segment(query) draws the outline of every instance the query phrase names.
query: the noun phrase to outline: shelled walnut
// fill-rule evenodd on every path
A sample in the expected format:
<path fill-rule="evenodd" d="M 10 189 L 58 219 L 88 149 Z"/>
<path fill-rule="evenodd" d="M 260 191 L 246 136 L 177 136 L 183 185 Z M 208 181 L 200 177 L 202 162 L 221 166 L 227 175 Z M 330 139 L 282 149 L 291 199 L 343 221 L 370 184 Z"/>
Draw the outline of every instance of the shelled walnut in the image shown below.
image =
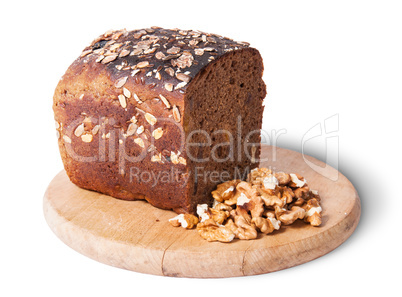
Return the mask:
<path fill-rule="evenodd" d="M 317 191 L 310 189 L 305 178 L 299 174 L 279 172 L 273 172 L 265 167 L 251 170 L 246 181 L 236 180 L 228 181 L 217 186 L 216 190 L 211 193 L 214 199 L 213 208 L 206 204 L 198 205 L 197 210 L 198 218 L 192 215 L 180 215 L 168 221 L 174 226 L 180 226 L 190 229 L 196 227 L 200 236 L 209 241 L 229 242 L 236 238 L 243 240 L 257 239 L 259 232 L 266 234 L 272 233 L 284 225 L 289 225 L 298 220 L 303 220 L 313 226 L 320 226 L 322 222 L 321 214 L 320 197 Z"/>

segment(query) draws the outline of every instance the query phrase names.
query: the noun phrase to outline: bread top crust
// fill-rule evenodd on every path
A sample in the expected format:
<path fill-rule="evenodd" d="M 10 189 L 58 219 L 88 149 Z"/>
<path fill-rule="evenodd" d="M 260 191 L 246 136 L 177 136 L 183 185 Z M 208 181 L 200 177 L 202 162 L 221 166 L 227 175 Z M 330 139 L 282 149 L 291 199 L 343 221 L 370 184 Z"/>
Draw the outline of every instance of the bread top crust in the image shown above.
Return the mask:
<path fill-rule="evenodd" d="M 247 42 L 236 42 L 231 39 L 214 34 L 191 30 L 165 29 L 158 27 L 149 28 L 130 31 L 125 30 L 109 31 L 101 35 L 85 48 L 74 64 L 99 63 L 110 73 L 112 80 L 118 81 L 125 77 L 131 77 L 140 84 L 147 85 L 149 89 L 156 88 L 161 92 L 166 92 L 176 97 L 173 93 L 184 93 L 190 81 L 196 76 L 198 72 L 210 63 L 226 53 L 231 51 L 249 47 Z"/>

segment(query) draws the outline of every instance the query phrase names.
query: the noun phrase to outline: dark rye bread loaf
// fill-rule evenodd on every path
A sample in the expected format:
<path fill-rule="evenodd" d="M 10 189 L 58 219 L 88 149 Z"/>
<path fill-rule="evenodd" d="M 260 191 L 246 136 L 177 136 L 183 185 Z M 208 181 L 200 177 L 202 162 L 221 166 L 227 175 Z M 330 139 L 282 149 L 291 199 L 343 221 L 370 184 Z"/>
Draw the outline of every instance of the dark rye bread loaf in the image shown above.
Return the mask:
<path fill-rule="evenodd" d="M 144 199 L 156 207 L 173 210 L 179 213 L 194 213 L 198 203 L 212 203 L 211 192 L 217 184 L 233 178 L 244 179 L 251 168 L 257 167 L 260 153 L 260 131 L 262 122 L 263 100 L 266 94 L 265 84 L 262 80 L 263 64 L 259 52 L 244 42 L 236 42 L 228 38 L 198 31 L 172 29 L 152 28 L 130 31 L 123 30 L 107 32 L 94 40 L 70 66 L 55 90 L 53 106 L 60 150 L 65 169 L 71 181 L 80 187 L 128 200 Z"/>

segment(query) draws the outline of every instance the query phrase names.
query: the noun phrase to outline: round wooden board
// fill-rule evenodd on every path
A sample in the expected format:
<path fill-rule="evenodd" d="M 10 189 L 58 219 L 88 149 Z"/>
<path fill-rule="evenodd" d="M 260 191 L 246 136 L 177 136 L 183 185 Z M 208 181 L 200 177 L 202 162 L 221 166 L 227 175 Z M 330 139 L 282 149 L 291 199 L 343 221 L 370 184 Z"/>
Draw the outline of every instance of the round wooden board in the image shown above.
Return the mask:
<path fill-rule="evenodd" d="M 260 234 L 257 239 L 248 241 L 235 239 L 232 243 L 208 242 L 200 237 L 196 230 L 188 230 L 172 227 L 167 220 L 175 216 L 175 212 L 158 209 L 143 201 L 125 201 L 79 188 L 70 182 L 65 172 L 60 172 L 51 182 L 44 196 L 44 215 L 51 229 L 62 241 L 75 250 L 102 263 L 138 272 L 166 276 L 208 278 L 229 277 L 262 274 L 287 268 L 313 260 L 333 250 L 345 241 L 354 232 L 360 217 L 360 201 L 357 193 L 352 184 L 341 174 L 333 168 L 315 159 L 293 151 L 269 146 L 264 146 L 262 154 L 263 158 L 268 158 L 267 162 L 262 162 L 261 167 L 270 167 L 276 171 L 295 172 L 304 176 L 312 189 L 318 190 L 322 199 L 323 214 L 323 224 L 319 227 L 313 227 L 300 221 L 288 226 L 283 226 L 280 230 L 268 235 Z"/>

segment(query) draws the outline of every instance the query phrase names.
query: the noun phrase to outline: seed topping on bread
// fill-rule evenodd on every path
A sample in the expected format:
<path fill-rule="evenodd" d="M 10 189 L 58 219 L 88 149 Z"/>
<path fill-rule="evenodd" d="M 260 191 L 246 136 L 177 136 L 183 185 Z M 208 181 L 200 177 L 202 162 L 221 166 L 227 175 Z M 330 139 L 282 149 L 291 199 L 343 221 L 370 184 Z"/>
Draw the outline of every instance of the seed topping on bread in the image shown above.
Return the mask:
<path fill-rule="evenodd" d="M 124 29 L 115 31 L 111 30 L 101 35 L 92 42 L 90 46 L 86 47 L 81 54 L 79 59 L 95 59 L 96 62 L 112 67 L 118 71 L 130 71 L 132 77 L 142 72 L 152 74 L 148 76 L 151 84 L 153 79 L 160 80 L 164 80 L 164 75 L 166 74 L 177 79 L 175 83 L 170 82 L 165 84 L 165 88 L 169 91 L 179 90 L 185 87 L 193 77 L 191 73 L 199 73 L 192 68 L 201 68 L 215 59 L 215 57 L 230 51 L 250 46 L 245 42 L 237 42 L 225 37 L 213 34 L 192 30 L 164 29 L 159 27 L 151 27 L 151 28 L 129 31 Z M 124 84 L 128 76 L 124 76 L 116 82 L 116 87 L 121 88 Z"/>

